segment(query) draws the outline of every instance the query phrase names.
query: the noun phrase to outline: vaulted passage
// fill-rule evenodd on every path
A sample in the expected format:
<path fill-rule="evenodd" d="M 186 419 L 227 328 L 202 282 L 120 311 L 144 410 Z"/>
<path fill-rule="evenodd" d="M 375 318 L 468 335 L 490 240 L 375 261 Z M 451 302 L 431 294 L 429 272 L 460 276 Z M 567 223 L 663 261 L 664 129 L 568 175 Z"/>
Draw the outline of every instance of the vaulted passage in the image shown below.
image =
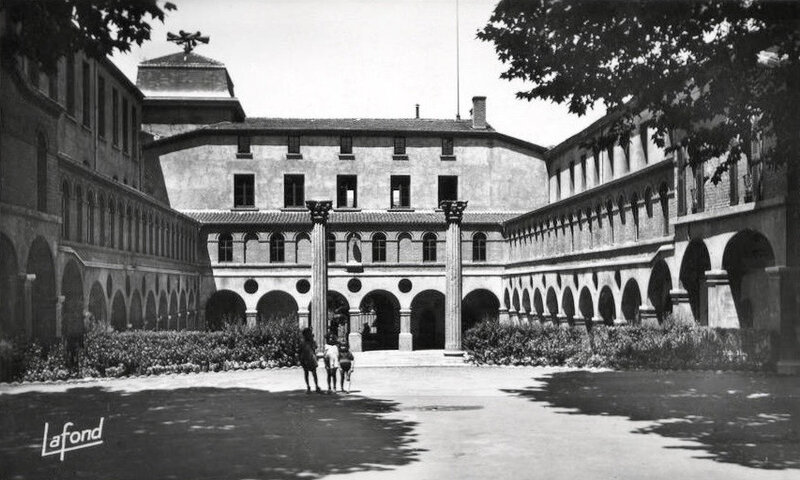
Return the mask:
<path fill-rule="evenodd" d="M 680 280 L 687 292 L 692 313 L 696 322 L 705 325 L 708 320 L 706 298 L 706 293 L 705 272 L 710 269 L 710 260 L 709 253 L 706 246 L 702 240 L 692 240 L 689 244 L 683 258 L 680 273 Z"/>
<path fill-rule="evenodd" d="M 634 279 L 630 279 L 627 283 L 623 291 L 622 298 L 622 313 L 624 318 L 628 323 L 635 324 L 639 324 L 639 313 L 641 302 L 641 297 L 638 283 Z"/>
<path fill-rule="evenodd" d="M 258 322 L 273 322 L 277 320 L 290 319 L 297 319 L 298 309 L 297 303 L 291 295 L 285 292 L 275 290 L 267 293 L 262 296 L 257 303 Z"/>
<path fill-rule="evenodd" d="M 652 269 L 648 286 L 648 299 L 655 309 L 657 319 L 659 323 L 663 323 L 665 316 L 672 312 L 672 303 L 670 300 L 669 293 L 672 288 L 671 274 L 668 266 L 663 259 L 656 262 Z"/>
<path fill-rule="evenodd" d="M 0 234 L 0 332 L 9 335 L 23 334 L 24 330 L 19 280 L 18 260 L 12 242 L 4 235 Z"/>
<path fill-rule="evenodd" d="M 413 350 L 428 349 L 443 349 L 445 345 L 445 325 L 444 321 L 445 309 L 445 298 L 442 293 L 434 290 L 426 290 L 416 295 L 411 305 L 411 331 L 413 335 Z"/>
<path fill-rule="evenodd" d="M 363 324 L 362 337 L 363 350 L 381 350 L 398 348 L 398 336 L 400 331 L 399 316 L 399 303 L 392 293 L 382 290 L 375 290 L 366 295 L 360 305 L 361 316 Z"/>
<path fill-rule="evenodd" d="M 616 317 L 616 309 L 612 291 L 607 285 L 601 290 L 598 302 L 598 312 L 604 323 L 609 326 L 613 325 L 613 322 Z"/>
<path fill-rule="evenodd" d="M 55 287 L 55 270 L 49 246 L 43 238 L 37 237 L 31 246 L 27 262 L 27 273 L 35 276 L 32 286 L 31 298 L 32 312 L 32 332 L 35 337 L 43 341 L 50 341 L 56 337 L 55 309 L 56 296 Z"/>
<path fill-rule="evenodd" d="M 62 323 L 64 335 L 68 337 L 81 335 L 84 331 L 83 318 L 83 309 L 84 297 L 82 276 L 80 270 L 75 261 L 69 261 L 66 266 L 62 278 L 61 293 L 64 298 L 64 303 L 62 309 Z"/>
<path fill-rule="evenodd" d="M 475 325 L 480 322 L 487 321 L 497 321 L 499 312 L 500 304 L 498 298 L 491 291 L 483 289 L 479 289 L 471 292 L 462 300 L 462 334 Z"/>
<path fill-rule="evenodd" d="M 773 250 L 767 238 L 760 233 L 752 230 L 745 230 L 736 234 L 727 244 L 723 256 L 723 269 L 727 271 L 729 282 L 739 326 L 745 328 L 755 327 L 754 312 L 769 312 L 771 299 L 768 290 L 769 281 L 765 269 L 775 264 Z"/>
<path fill-rule="evenodd" d="M 243 323 L 245 319 L 246 306 L 244 301 L 237 293 L 227 290 L 220 290 L 211 295 L 206 304 L 205 311 L 207 326 L 208 330 L 218 330 L 227 324 L 232 324 Z"/>

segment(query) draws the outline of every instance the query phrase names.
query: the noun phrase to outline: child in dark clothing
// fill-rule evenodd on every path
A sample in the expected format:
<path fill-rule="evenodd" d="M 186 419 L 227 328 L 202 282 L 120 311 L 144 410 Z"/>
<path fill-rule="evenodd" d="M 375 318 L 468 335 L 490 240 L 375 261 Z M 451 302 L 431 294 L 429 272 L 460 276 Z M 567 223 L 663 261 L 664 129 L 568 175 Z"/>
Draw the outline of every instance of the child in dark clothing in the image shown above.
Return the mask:
<path fill-rule="evenodd" d="M 347 344 L 341 344 L 339 351 L 339 365 L 341 380 L 341 391 L 344 391 L 345 378 L 348 382 L 348 388 L 347 393 L 349 393 L 349 383 L 351 379 L 351 375 L 354 369 L 353 365 L 354 363 L 354 358 L 352 353 L 350 352 Z"/>
<path fill-rule="evenodd" d="M 316 354 L 317 345 L 314 339 L 313 334 L 310 328 L 306 328 L 302 330 L 302 335 L 303 339 L 301 344 L 299 353 L 301 366 L 303 366 L 305 382 L 307 386 L 307 393 L 311 392 L 309 381 L 309 372 L 312 374 L 317 392 L 321 392 L 319 385 L 316 371 L 318 364 Z"/>

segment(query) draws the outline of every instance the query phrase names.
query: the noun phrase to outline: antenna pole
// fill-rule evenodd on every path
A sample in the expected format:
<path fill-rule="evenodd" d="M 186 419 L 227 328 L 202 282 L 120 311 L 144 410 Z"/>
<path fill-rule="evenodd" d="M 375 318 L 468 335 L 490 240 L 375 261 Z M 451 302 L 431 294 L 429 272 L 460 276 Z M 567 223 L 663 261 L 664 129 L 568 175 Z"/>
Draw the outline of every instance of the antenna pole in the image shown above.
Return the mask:
<path fill-rule="evenodd" d="M 456 119 L 460 121 L 460 60 L 459 37 L 459 0 L 456 0 L 456 63 L 457 63 L 456 67 L 457 93 L 457 110 Z"/>

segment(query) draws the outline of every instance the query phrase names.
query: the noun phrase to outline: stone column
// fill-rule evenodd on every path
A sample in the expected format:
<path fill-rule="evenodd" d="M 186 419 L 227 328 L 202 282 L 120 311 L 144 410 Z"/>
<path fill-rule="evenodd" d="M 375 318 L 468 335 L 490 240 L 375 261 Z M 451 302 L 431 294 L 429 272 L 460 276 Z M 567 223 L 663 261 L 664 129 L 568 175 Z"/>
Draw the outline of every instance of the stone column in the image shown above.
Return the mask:
<path fill-rule="evenodd" d="M 446 297 L 445 320 L 445 354 L 461 355 L 461 312 L 462 290 L 462 263 L 461 240 L 461 221 L 463 217 L 463 212 L 467 206 L 467 201 L 442 201 L 440 206 L 444 212 L 448 228 L 446 236 Z"/>
<path fill-rule="evenodd" d="M 56 296 L 55 312 L 56 328 L 56 338 L 61 338 L 63 329 L 63 308 L 65 300 L 65 296 Z"/>
<path fill-rule="evenodd" d="M 24 306 L 23 310 L 24 316 L 25 333 L 27 338 L 31 338 L 33 335 L 33 316 L 32 293 L 32 285 L 36 278 L 36 274 L 22 274 L 23 284 L 23 301 Z"/>
<path fill-rule="evenodd" d="M 567 315 L 563 313 L 559 313 L 557 316 L 558 325 L 562 327 L 569 327 L 569 324 Z"/>
<path fill-rule="evenodd" d="M 509 311 L 508 310 L 504 308 L 500 308 L 498 311 L 498 320 L 501 325 L 505 325 L 510 323 L 509 315 Z"/>
<path fill-rule="evenodd" d="M 727 270 L 709 270 L 705 272 L 705 282 L 707 290 L 707 302 L 708 322 L 708 327 L 733 328 L 738 328 L 740 327 L 732 293 L 730 287 Z"/>
<path fill-rule="evenodd" d="M 598 315 L 599 316 L 596 316 L 592 317 L 591 321 L 592 323 L 592 327 L 600 327 L 605 326 L 605 323 L 603 318 Z"/>
<path fill-rule="evenodd" d="M 641 305 L 639 310 L 640 318 L 640 322 L 643 327 L 655 328 L 659 327 L 656 311 L 654 307 L 649 305 Z"/>
<path fill-rule="evenodd" d="M 409 351 L 413 350 L 413 336 L 411 332 L 411 309 L 401 309 L 399 313 L 400 315 L 400 322 L 399 345 L 398 350 L 405 351 Z"/>
<path fill-rule="evenodd" d="M 246 313 L 246 323 L 247 327 L 251 328 L 256 326 L 257 324 L 257 317 L 258 311 L 256 310 L 247 310 Z"/>
<path fill-rule="evenodd" d="M 306 201 L 306 205 L 310 212 L 313 225 L 312 232 L 312 268 L 311 283 L 312 287 L 311 314 L 310 324 L 318 345 L 318 353 L 322 353 L 327 333 L 327 290 L 328 284 L 326 236 L 326 228 L 329 213 L 332 207 L 332 201 Z"/>
<path fill-rule="evenodd" d="M 360 352 L 363 350 L 362 343 L 362 334 L 361 334 L 363 327 L 361 316 L 361 311 L 358 309 L 349 309 L 350 328 L 350 332 L 348 336 L 348 341 L 351 352 Z"/>
<path fill-rule="evenodd" d="M 299 325 L 298 325 L 301 330 L 310 326 L 309 323 L 309 316 L 310 314 L 308 310 L 298 310 L 298 321 Z"/>

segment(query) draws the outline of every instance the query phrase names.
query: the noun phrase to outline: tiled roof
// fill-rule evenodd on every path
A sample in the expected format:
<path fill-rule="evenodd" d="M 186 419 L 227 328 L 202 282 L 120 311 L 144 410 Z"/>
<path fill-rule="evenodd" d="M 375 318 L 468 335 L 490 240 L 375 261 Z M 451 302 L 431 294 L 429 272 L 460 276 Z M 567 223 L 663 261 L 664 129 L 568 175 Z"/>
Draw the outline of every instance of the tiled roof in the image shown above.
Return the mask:
<path fill-rule="evenodd" d="M 186 215 L 204 224 L 260 224 L 305 225 L 311 223 L 309 211 L 295 211 L 267 210 L 243 211 L 219 210 L 180 210 Z M 361 211 L 334 211 L 330 213 L 329 224 L 333 225 L 354 224 L 415 224 L 436 225 L 445 223 L 444 214 L 439 211 L 383 211 L 379 210 Z M 523 212 L 471 212 L 467 210 L 464 214 L 463 223 L 470 224 L 500 224 L 509 219 L 519 216 Z"/>
<path fill-rule="evenodd" d="M 174 67 L 174 66 L 195 67 L 221 67 L 225 65 L 220 62 L 197 54 L 192 52 L 186 54 L 182 52 L 168 55 L 145 61 L 139 65 L 147 67 L 159 66 Z"/>
<path fill-rule="evenodd" d="M 297 118 L 249 118 L 242 122 L 223 122 L 209 126 L 208 129 L 221 130 L 237 130 L 248 129 L 309 131 L 318 130 L 357 131 L 382 131 L 437 132 L 474 132 L 471 120 L 429 119 L 408 118 L 404 119 L 374 119 L 346 118 L 342 119 L 328 118 L 309 119 Z M 490 125 L 482 131 L 495 131 Z"/>

